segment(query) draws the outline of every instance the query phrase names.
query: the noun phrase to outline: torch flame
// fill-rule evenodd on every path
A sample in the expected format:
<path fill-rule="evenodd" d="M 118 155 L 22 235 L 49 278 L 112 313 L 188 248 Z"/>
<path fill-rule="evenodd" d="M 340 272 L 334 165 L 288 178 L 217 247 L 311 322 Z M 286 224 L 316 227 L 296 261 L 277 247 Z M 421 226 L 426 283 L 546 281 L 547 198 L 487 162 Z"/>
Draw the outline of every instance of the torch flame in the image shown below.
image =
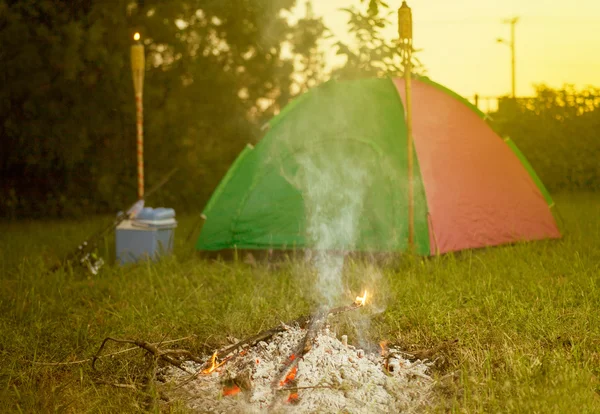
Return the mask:
<path fill-rule="evenodd" d="M 139 41 L 140 39 L 140 33 L 138 32 L 136 32 L 133 37 L 135 41 Z"/>
<path fill-rule="evenodd" d="M 364 306 L 366 302 L 367 298 L 367 291 L 365 290 L 363 295 L 362 297 L 358 296 L 356 298 L 355 303 L 359 306 Z"/>

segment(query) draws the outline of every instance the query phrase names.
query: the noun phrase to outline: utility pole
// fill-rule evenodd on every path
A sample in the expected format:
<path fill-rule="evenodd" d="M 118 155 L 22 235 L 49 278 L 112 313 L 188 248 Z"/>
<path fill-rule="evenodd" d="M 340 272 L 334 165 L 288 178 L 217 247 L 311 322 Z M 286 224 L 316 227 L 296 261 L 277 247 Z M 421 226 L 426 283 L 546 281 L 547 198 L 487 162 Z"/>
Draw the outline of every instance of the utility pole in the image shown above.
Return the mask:
<path fill-rule="evenodd" d="M 515 98 L 516 96 L 516 72 L 515 65 L 516 67 L 515 56 L 515 27 L 519 20 L 518 16 L 511 19 L 504 20 L 503 23 L 511 25 L 511 37 L 509 42 L 504 39 L 498 38 L 496 42 L 506 44 L 510 47 L 511 51 L 511 56 L 512 92 L 512 97 Z"/>

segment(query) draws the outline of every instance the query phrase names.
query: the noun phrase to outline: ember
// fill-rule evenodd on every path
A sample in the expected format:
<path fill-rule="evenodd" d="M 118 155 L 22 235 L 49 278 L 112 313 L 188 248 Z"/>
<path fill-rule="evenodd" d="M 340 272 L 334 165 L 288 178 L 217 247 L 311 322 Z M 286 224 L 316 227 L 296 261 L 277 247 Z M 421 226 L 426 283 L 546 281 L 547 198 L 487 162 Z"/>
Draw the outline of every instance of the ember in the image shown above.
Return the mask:
<path fill-rule="evenodd" d="M 237 385 L 234 385 L 229 387 L 227 386 L 223 388 L 223 396 L 230 396 L 238 394 L 241 390 Z"/>
<path fill-rule="evenodd" d="M 297 392 L 291 392 L 287 400 L 287 403 L 292 404 L 297 404 L 299 401 L 299 397 Z"/>
<path fill-rule="evenodd" d="M 294 380 L 296 376 L 297 370 L 298 369 L 297 366 L 294 366 L 290 371 L 284 380 L 280 382 L 280 385 L 283 386 Z"/>

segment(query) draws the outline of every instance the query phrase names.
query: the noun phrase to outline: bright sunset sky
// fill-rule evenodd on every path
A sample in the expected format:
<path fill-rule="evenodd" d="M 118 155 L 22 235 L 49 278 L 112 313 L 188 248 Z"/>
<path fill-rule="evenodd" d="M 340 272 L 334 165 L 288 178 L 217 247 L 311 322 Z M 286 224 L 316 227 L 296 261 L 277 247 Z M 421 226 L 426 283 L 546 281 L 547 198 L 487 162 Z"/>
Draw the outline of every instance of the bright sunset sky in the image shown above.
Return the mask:
<path fill-rule="evenodd" d="M 574 84 L 578 87 L 592 85 L 600 87 L 600 0 L 452 0 L 407 0 L 413 12 L 414 48 L 421 49 L 420 58 L 432 79 L 467 97 L 471 97 L 476 93 L 482 96 L 497 96 L 511 93 L 510 47 L 496 42 L 498 36 L 510 40 L 510 25 L 501 23 L 505 19 L 517 16 L 521 19 L 516 27 L 516 91 L 518 96 L 533 94 L 532 84 L 544 83 L 552 87 L 559 87 L 566 83 Z M 359 3 L 359 0 L 312 0 L 314 15 L 323 17 L 325 23 L 337 38 L 347 40 L 347 14 L 337 9 Z M 390 39 L 397 36 L 396 14 L 388 31 Z M 304 15 L 306 0 L 299 0 L 296 15 Z M 401 4 L 402 0 L 386 0 L 395 13 Z"/>

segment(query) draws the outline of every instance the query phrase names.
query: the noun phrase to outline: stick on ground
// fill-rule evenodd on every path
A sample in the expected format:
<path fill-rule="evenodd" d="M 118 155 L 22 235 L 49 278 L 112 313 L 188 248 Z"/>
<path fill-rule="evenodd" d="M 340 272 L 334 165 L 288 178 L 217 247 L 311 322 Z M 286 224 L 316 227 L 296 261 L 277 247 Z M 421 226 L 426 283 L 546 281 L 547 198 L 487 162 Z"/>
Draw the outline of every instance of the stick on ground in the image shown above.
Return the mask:
<path fill-rule="evenodd" d="M 92 361 L 94 358 L 97 359 L 105 358 L 117 355 L 139 349 L 141 349 L 137 346 L 107 354 L 101 355 L 96 354 L 96 356 L 91 358 L 87 358 L 82 360 L 62 362 L 47 362 L 31 361 L 32 364 L 48 366 L 52 366 L 75 365 L 80 364 Z M 155 343 L 154 345 L 175 343 L 190 339 L 196 336 L 194 334 L 189 336 L 173 340 L 164 341 L 160 343 Z M 171 351 L 172 350 L 166 350 L 162 352 Z"/>
<path fill-rule="evenodd" d="M 119 343 L 124 343 L 136 345 L 138 347 L 147 351 L 153 355 L 155 359 L 162 359 L 168 363 L 182 370 L 187 373 L 191 373 L 182 367 L 182 362 L 174 358 L 169 352 L 161 350 L 154 344 L 145 341 L 121 339 L 107 337 L 102 343 L 99 349 L 92 359 L 92 368 L 96 371 L 95 363 L 100 357 L 103 349 L 108 341 L 111 341 Z M 186 356 L 191 357 L 195 360 L 200 361 L 190 353 L 186 351 L 182 353 L 186 355 Z M 173 354 L 181 354 L 181 351 L 178 351 Z"/>

